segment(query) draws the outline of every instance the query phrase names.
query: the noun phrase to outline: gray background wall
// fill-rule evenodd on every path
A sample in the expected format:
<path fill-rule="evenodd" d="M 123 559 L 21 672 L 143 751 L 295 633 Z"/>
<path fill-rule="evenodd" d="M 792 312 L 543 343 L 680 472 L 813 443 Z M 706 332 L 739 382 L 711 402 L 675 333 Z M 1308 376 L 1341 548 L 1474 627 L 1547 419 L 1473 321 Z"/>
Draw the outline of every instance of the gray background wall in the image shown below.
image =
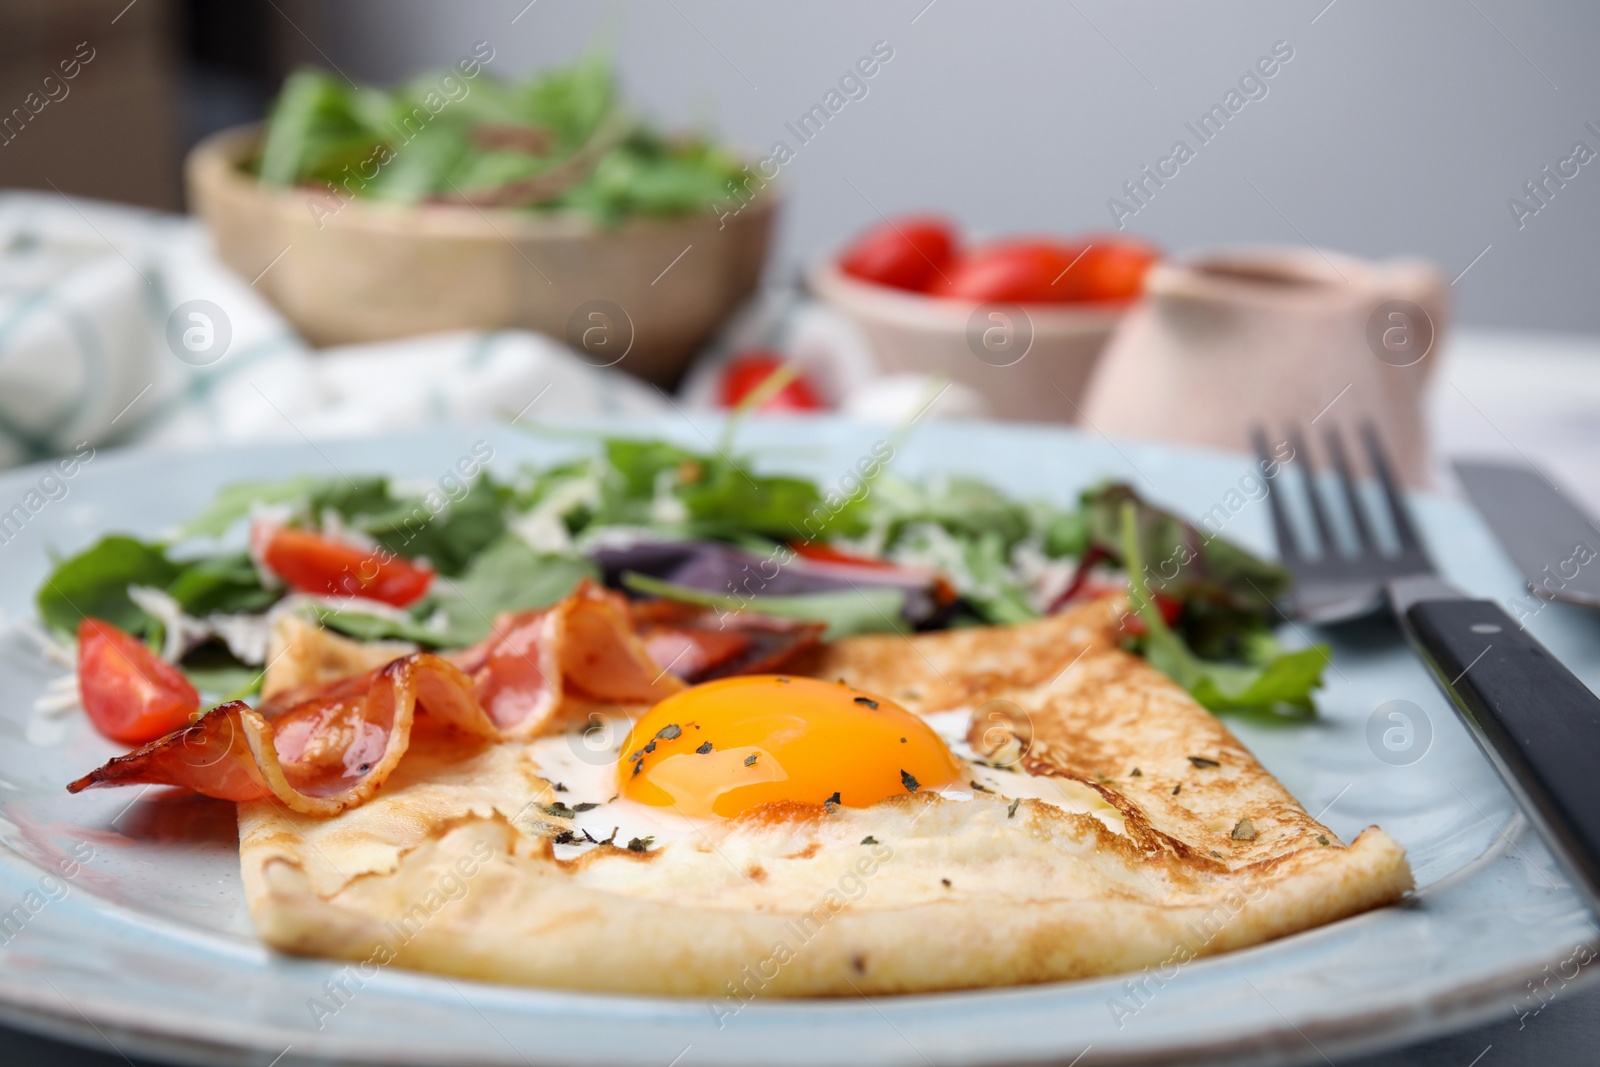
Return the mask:
<path fill-rule="evenodd" d="M 1107 199 L 1182 138 L 1198 143 L 1183 127 L 1210 107 L 1278 40 L 1290 42 L 1294 58 L 1127 225 L 1172 250 L 1226 242 L 1303 240 L 1366 256 L 1422 253 L 1454 277 L 1462 323 L 1600 333 L 1600 158 L 1589 164 L 1520 229 L 1505 202 L 1582 140 L 1600 153 L 1600 77 L 1600 3 L 1501 0 L 1231 0 L 1202 3 L 1121 3 L 1109 0 L 916 0 L 786 3 L 690 0 L 627 3 L 572 0 L 323 0 L 287 8 L 318 50 L 356 79 L 393 79 L 458 58 L 478 39 L 496 47 L 495 72 L 514 74 L 573 57 L 594 40 L 611 40 L 629 97 L 649 113 L 674 123 L 708 123 L 741 147 L 765 153 L 779 137 L 798 150 L 784 174 L 793 195 L 780 252 L 788 263 L 821 253 L 886 211 L 946 209 L 971 228 L 992 233 L 1107 229 Z M 823 98 L 849 65 L 879 39 L 894 47 L 894 58 L 815 140 L 803 146 L 783 127 Z"/>

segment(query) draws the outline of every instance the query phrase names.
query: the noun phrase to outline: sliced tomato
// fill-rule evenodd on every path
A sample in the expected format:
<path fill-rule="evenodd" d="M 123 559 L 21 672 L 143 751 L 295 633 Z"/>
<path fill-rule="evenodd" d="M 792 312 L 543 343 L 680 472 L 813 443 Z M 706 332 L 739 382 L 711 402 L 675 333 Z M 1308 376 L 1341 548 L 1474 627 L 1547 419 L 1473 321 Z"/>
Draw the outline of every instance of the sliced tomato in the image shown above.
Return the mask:
<path fill-rule="evenodd" d="M 723 370 L 719 385 L 719 403 L 726 408 L 734 408 L 788 361 L 781 354 L 766 350 L 752 350 L 733 357 Z M 827 407 L 803 372 L 787 383 L 761 406 L 761 411 L 821 411 Z"/>
<path fill-rule="evenodd" d="M 839 267 L 845 274 L 876 284 L 913 291 L 925 289 L 937 279 L 957 249 L 954 228 L 947 220 L 933 216 L 907 216 L 888 221 L 865 232 L 849 245 L 839 259 Z"/>
<path fill-rule="evenodd" d="M 1161 257 L 1153 247 L 1122 237 L 1095 236 L 1088 239 L 1088 249 L 1062 280 L 1062 285 L 1068 287 L 1074 299 L 1097 302 L 1122 302 L 1135 299 L 1142 294 L 1145 274 Z"/>
<path fill-rule="evenodd" d="M 285 526 L 257 532 L 262 535 L 261 557 L 266 566 L 297 591 L 314 595 L 360 597 L 401 607 L 414 603 L 428 591 L 434 573 L 383 548 L 368 549 L 340 542 L 303 529 Z"/>
<path fill-rule="evenodd" d="M 107 738 L 130 745 L 152 741 L 188 724 L 199 710 L 200 696 L 180 670 L 160 659 L 136 638 L 107 621 L 85 617 L 78 628 L 77 674 L 81 702 L 93 726 Z"/>
<path fill-rule="evenodd" d="M 1018 240 L 994 243 L 977 249 L 955 261 L 946 271 L 948 280 L 930 290 L 936 295 L 961 300 L 1023 304 L 1061 303 L 1079 299 L 1065 281 L 1083 249 L 1081 245 L 1043 240 Z"/>

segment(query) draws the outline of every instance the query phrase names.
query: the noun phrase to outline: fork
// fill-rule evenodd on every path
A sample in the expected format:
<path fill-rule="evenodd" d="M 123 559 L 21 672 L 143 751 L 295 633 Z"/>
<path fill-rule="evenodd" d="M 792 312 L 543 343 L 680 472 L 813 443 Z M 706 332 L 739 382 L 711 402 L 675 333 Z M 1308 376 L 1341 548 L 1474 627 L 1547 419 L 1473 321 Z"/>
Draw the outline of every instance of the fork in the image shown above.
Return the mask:
<path fill-rule="evenodd" d="M 1280 558 L 1296 580 L 1288 604 L 1295 615 L 1315 623 L 1334 623 L 1370 615 L 1387 603 L 1408 639 L 1526 814 L 1576 878 L 1594 910 L 1600 913 L 1600 776 L 1593 765 L 1600 754 L 1600 699 L 1492 600 L 1474 599 L 1440 579 L 1373 426 L 1364 424 L 1361 433 L 1372 472 L 1381 486 L 1382 509 L 1364 509 L 1341 433 L 1331 427 L 1324 438 L 1338 491 L 1332 500 L 1316 485 L 1302 433 L 1292 426 L 1285 436 L 1294 453 L 1277 474 L 1280 479 L 1291 463 L 1301 468 L 1316 546 L 1297 536 L 1278 488 L 1269 476 L 1267 496 Z M 1354 552 L 1343 551 L 1331 519 L 1340 499 L 1354 541 Z M 1264 475 L 1280 463 L 1269 456 L 1265 431 L 1257 427 L 1250 436 Z M 1393 533 L 1393 546 L 1381 545 L 1374 520 L 1385 523 Z"/>

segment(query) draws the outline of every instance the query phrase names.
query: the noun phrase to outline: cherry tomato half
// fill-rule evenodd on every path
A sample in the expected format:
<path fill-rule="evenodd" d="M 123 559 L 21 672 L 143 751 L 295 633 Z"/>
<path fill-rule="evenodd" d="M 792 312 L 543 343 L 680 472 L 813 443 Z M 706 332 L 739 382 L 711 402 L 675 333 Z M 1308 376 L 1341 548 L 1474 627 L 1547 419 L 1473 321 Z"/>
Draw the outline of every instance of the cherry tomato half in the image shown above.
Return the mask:
<path fill-rule="evenodd" d="M 723 370 L 719 383 L 719 403 L 726 408 L 733 408 L 783 366 L 786 360 L 781 354 L 764 350 L 753 350 L 733 357 Z M 825 411 L 826 406 L 808 379 L 802 374 L 790 381 L 760 407 L 761 411 Z"/>
<path fill-rule="evenodd" d="M 402 607 L 414 603 L 427 592 L 434 573 L 383 548 L 368 549 L 336 541 L 302 529 L 286 526 L 267 531 L 261 554 L 264 564 L 296 591 L 315 595 L 360 597 Z"/>
<path fill-rule="evenodd" d="M 954 254 L 956 243 L 953 227 L 946 220 L 931 216 L 908 216 L 889 221 L 867 231 L 855 239 L 840 257 L 839 266 L 844 273 L 859 279 L 881 285 L 915 291 L 923 290 L 936 281 Z"/>
<path fill-rule="evenodd" d="M 1059 303 L 1078 299 L 1065 281 L 1083 249 L 1081 245 L 1041 240 L 1002 241 L 981 247 L 958 259 L 946 271 L 948 281 L 934 287 L 934 295 L 973 301 L 1024 304 Z"/>
<path fill-rule="evenodd" d="M 1161 257 L 1153 247 L 1124 238 L 1095 235 L 1087 240 L 1088 247 L 1082 258 L 1062 280 L 1062 285 L 1068 288 L 1074 299 L 1098 302 L 1121 302 L 1135 299 L 1142 294 L 1145 273 Z"/>
<path fill-rule="evenodd" d="M 108 738 L 126 744 L 144 744 L 188 724 L 199 709 L 200 696 L 180 670 L 160 659 L 136 638 L 107 621 L 85 617 L 78 628 L 77 674 L 81 703 L 94 727 Z"/>

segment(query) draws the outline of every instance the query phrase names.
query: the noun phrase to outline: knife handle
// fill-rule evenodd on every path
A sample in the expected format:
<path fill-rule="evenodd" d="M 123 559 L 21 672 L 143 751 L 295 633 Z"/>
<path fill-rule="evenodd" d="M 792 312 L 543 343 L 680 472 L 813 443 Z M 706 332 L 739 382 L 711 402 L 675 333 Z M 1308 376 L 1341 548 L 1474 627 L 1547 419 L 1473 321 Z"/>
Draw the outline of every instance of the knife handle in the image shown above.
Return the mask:
<path fill-rule="evenodd" d="M 1421 600 L 1406 611 L 1411 632 L 1442 687 L 1513 794 L 1589 894 L 1590 905 L 1600 910 L 1600 699 L 1492 600 Z"/>

